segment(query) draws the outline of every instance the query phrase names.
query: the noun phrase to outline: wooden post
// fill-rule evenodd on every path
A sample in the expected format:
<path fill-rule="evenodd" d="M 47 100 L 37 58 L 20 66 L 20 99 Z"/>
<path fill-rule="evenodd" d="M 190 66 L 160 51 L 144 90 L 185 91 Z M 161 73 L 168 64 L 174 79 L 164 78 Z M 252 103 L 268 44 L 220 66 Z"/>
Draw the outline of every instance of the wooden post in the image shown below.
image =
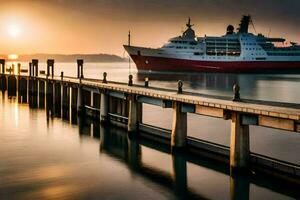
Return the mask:
<path fill-rule="evenodd" d="M 184 147 L 186 146 L 187 132 L 187 113 L 185 113 L 181 112 L 181 103 L 179 102 L 173 102 L 173 121 L 171 139 L 171 144 L 172 148 L 175 147 Z"/>
<path fill-rule="evenodd" d="M 103 92 L 101 93 L 100 104 L 100 122 L 106 122 L 108 119 L 108 106 L 109 106 L 108 104 L 109 100 L 108 95 Z"/>
<path fill-rule="evenodd" d="M 232 114 L 231 129 L 231 133 L 230 154 L 230 165 L 231 169 L 245 168 L 248 166 L 250 150 L 249 137 L 249 125 L 242 125 L 241 121 L 241 117 L 240 113 L 234 112 Z"/>
<path fill-rule="evenodd" d="M 83 73 L 83 62 L 84 62 L 82 59 L 78 59 L 77 62 L 77 78 L 84 78 Z"/>
<path fill-rule="evenodd" d="M 51 69 L 51 75 L 53 79 L 54 73 L 54 59 L 48 59 L 47 62 L 47 77 L 50 76 L 50 67 Z"/>
<path fill-rule="evenodd" d="M 1 71 L 2 74 L 5 74 L 5 59 L 0 59 Z"/>
<path fill-rule="evenodd" d="M 129 108 L 128 125 L 128 132 L 136 132 L 138 127 L 138 122 L 137 124 L 138 117 L 137 100 L 135 99 L 135 95 L 130 95 L 129 98 Z"/>
<path fill-rule="evenodd" d="M 39 73 L 38 68 L 38 60 L 36 59 L 32 59 L 33 72 L 33 76 L 38 77 L 38 71 Z"/>

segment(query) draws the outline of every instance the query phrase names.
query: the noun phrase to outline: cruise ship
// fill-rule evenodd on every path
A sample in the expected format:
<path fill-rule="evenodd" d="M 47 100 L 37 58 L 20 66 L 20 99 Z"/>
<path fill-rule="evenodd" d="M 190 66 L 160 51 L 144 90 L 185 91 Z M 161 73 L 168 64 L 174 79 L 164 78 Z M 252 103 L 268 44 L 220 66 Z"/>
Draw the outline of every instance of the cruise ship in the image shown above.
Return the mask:
<path fill-rule="evenodd" d="M 276 71 L 283 72 L 293 70 L 300 70 L 300 45 L 294 42 L 287 43 L 284 38 L 273 38 L 267 37 L 262 34 L 253 34 L 248 31 L 249 27 L 252 22 L 251 16 L 245 14 L 242 18 L 238 28 L 236 29 L 231 25 L 228 26 L 225 35 L 216 37 L 212 36 L 197 37 L 192 27 L 191 20 L 186 24 L 187 28 L 181 36 L 172 38 L 164 45 L 160 48 L 150 48 L 128 45 L 123 46 L 135 63 L 139 71 L 175 71 L 218 72 L 234 72 L 238 73 L 249 72 L 257 72 Z"/>

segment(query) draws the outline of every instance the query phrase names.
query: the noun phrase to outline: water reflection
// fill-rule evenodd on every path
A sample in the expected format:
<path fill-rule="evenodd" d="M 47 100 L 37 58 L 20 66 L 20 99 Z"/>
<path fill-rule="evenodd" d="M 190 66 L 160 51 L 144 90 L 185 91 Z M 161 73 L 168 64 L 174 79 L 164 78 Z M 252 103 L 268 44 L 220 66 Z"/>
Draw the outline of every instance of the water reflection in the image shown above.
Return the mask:
<path fill-rule="evenodd" d="M 100 125 L 96 128 L 91 124 L 100 124 L 87 119 L 86 119 L 79 122 L 80 130 L 80 135 L 90 136 L 96 132 L 100 134 L 100 141 L 99 150 L 100 154 L 110 155 L 126 165 L 127 165 L 132 172 L 140 175 L 173 192 L 177 199 L 210 199 L 210 198 L 202 194 L 201 188 L 193 186 L 192 187 L 188 185 L 188 173 L 187 165 L 190 163 L 196 164 L 200 167 L 206 168 L 228 176 L 229 179 L 228 186 L 224 185 L 222 186 L 230 188 L 230 193 L 228 197 L 224 194 L 224 199 L 250 199 L 250 185 L 253 184 L 270 189 L 291 197 L 297 197 L 298 195 L 295 186 L 290 187 L 290 185 L 286 187 L 282 185 L 280 189 L 276 184 L 281 184 L 281 182 L 254 175 L 230 175 L 227 165 L 224 165 L 214 161 L 208 161 L 194 155 L 189 155 L 183 152 L 175 152 L 171 153 L 167 145 L 158 144 L 154 142 L 140 138 L 132 138 L 128 137 L 126 131 L 118 128 Z M 172 158 L 172 168 L 168 171 L 162 170 L 160 166 L 165 164 L 161 159 L 160 161 L 153 159 L 151 164 L 143 163 L 143 154 L 144 152 L 142 147 L 146 147 L 167 155 Z M 207 176 L 204 174 L 199 174 L 199 176 Z M 161 163 L 157 165 L 156 162 Z M 192 177 L 193 179 L 198 177 Z"/>
<path fill-rule="evenodd" d="M 0 138 L 0 173 L 1 177 L 0 184 L 0 198 L 7 199 L 18 199 L 22 197 L 30 199 L 51 199 L 55 198 L 80 199 L 94 198 L 127 199 L 137 198 L 141 195 L 154 199 L 250 199 L 254 194 L 258 199 L 293 198 L 298 198 L 299 186 L 291 185 L 260 176 L 252 175 L 244 177 L 230 176 L 227 165 L 187 153 L 179 152 L 171 154 L 169 146 L 141 138 L 129 138 L 126 131 L 110 126 L 103 126 L 99 123 L 86 117 L 77 118 L 78 127 L 71 124 L 69 119 L 54 118 L 50 113 L 47 121 L 44 110 L 38 109 L 30 109 L 17 103 L 17 99 L 13 99 L 1 98 L 0 117 L 0 125 L 1 129 Z M 251 190 L 253 185 L 261 191 Z M 19 123 L 10 123 L 16 119 Z M 20 118 L 15 118 L 16 112 Z M 195 168 L 189 168 L 192 164 Z"/>
<path fill-rule="evenodd" d="M 143 82 L 146 76 L 150 78 L 150 85 L 159 87 L 164 86 L 168 88 L 176 89 L 176 84 L 178 80 L 184 81 L 184 87 L 185 91 L 199 92 L 199 93 L 219 95 L 228 96 L 232 96 L 232 88 L 235 83 L 239 84 L 241 88 L 241 93 L 243 98 L 255 99 L 296 103 L 300 101 L 300 94 L 294 94 L 298 87 L 300 87 L 300 74 L 238 74 L 216 73 L 155 73 L 137 73 L 137 82 Z"/>

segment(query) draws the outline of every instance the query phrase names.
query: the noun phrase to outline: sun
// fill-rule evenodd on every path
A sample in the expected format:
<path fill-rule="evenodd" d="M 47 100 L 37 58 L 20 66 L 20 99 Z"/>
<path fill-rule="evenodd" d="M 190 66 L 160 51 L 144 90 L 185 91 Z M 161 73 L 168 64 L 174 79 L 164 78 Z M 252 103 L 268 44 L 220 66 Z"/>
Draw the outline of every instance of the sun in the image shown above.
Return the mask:
<path fill-rule="evenodd" d="M 21 32 L 21 27 L 19 25 L 15 24 L 11 24 L 9 25 L 7 30 L 9 35 L 12 37 L 16 38 L 20 36 Z"/>

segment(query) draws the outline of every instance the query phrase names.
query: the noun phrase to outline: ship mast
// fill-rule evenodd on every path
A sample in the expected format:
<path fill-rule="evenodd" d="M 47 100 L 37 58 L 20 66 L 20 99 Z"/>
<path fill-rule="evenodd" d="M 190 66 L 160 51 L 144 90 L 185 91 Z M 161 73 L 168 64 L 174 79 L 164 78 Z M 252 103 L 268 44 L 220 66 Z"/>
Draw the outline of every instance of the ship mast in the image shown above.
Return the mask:
<path fill-rule="evenodd" d="M 128 46 L 131 46 L 131 33 L 129 29 L 128 36 Z M 131 65 L 130 56 L 128 57 L 129 71 L 129 75 L 131 75 Z"/>

